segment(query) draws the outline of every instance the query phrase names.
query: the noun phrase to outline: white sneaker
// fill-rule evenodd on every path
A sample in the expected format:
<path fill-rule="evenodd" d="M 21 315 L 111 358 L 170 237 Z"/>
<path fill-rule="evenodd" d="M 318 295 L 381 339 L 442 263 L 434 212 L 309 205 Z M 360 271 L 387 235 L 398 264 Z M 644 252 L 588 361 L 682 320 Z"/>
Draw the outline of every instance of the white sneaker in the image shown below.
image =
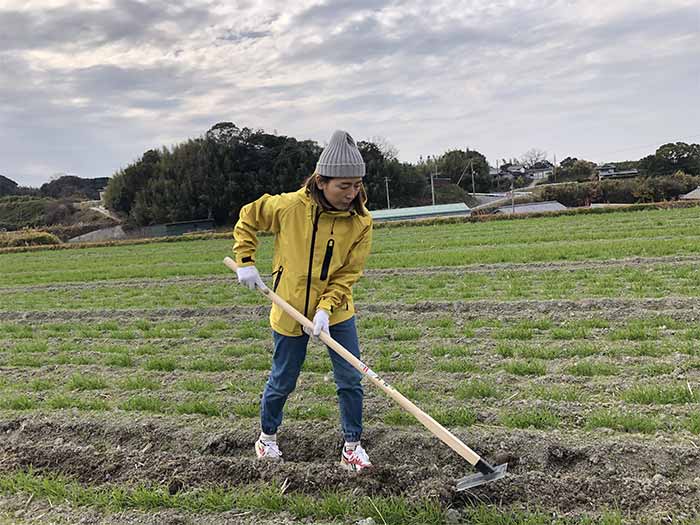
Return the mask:
<path fill-rule="evenodd" d="M 263 441 L 258 439 L 255 444 L 255 450 L 257 458 L 261 459 L 270 460 L 281 460 L 282 454 L 277 445 L 276 441 Z"/>
<path fill-rule="evenodd" d="M 359 472 L 364 469 L 372 467 L 372 465 L 365 450 L 358 444 L 354 450 L 343 447 L 340 463 L 341 467 L 351 472 Z"/>

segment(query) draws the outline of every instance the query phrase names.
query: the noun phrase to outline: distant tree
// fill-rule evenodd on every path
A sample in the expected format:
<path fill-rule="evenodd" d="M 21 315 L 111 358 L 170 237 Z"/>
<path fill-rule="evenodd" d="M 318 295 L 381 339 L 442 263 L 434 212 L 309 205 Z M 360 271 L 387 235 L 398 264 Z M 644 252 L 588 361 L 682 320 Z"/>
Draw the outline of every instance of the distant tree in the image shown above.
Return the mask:
<path fill-rule="evenodd" d="M 238 138 L 240 134 L 240 130 L 233 122 L 220 122 L 211 127 L 206 133 L 206 138 L 215 142 L 229 144 L 236 138 Z"/>
<path fill-rule="evenodd" d="M 149 180 L 157 175 L 162 155 L 158 150 L 149 150 L 144 153 L 142 157 L 133 164 L 115 174 L 109 181 L 105 194 L 105 202 L 107 207 L 115 211 L 129 214 L 135 202 L 137 194 L 147 186 Z"/>
<path fill-rule="evenodd" d="M 656 150 L 655 154 L 645 157 L 639 161 L 639 167 L 647 176 L 667 176 L 672 174 L 679 170 L 691 175 L 700 175 L 700 144 L 687 144 L 683 142 L 677 142 L 675 143 L 668 143 L 661 146 Z"/>
<path fill-rule="evenodd" d="M 99 198 L 99 191 L 106 187 L 109 180 L 107 177 L 91 179 L 68 175 L 63 175 L 57 178 L 54 178 L 49 182 L 42 185 L 39 189 L 40 195 L 48 197 L 59 198 L 66 198 L 95 200 Z"/>
<path fill-rule="evenodd" d="M 547 152 L 543 150 L 535 148 L 532 148 L 523 154 L 520 159 L 520 163 L 527 168 L 532 168 L 538 163 L 545 161 L 547 156 Z"/>
<path fill-rule="evenodd" d="M 451 182 L 457 184 L 468 192 L 485 192 L 490 191 L 492 184 L 488 163 L 484 155 L 475 150 L 450 150 L 444 154 L 438 160 L 439 168 L 442 175 L 450 178 Z M 472 168 L 474 173 L 474 189 L 472 186 Z"/>
<path fill-rule="evenodd" d="M 383 155 L 385 159 L 390 161 L 398 159 L 398 148 L 389 142 L 385 137 L 379 136 L 374 136 L 368 141 L 376 145 Z"/>
<path fill-rule="evenodd" d="M 590 161 L 580 160 L 574 157 L 566 157 L 559 165 L 554 173 L 548 177 L 548 182 L 577 181 L 584 181 L 593 179 L 596 172 L 596 164 Z"/>
<path fill-rule="evenodd" d="M 559 165 L 560 169 L 567 169 L 572 167 L 573 165 L 578 159 L 574 157 L 566 157 L 565 159 L 561 161 Z"/>
<path fill-rule="evenodd" d="M 576 160 L 573 164 L 569 169 L 570 175 L 579 180 L 589 179 L 595 175 L 596 171 L 596 164 L 590 161 L 582 160 Z"/>

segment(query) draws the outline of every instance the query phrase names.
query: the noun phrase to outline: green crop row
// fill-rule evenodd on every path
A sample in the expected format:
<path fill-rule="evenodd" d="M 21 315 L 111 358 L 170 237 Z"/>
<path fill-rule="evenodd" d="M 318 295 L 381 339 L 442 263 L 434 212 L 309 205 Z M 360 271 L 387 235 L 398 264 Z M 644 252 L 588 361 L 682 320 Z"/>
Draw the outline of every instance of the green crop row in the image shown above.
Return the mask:
<path fill-rule="evenodd" d="M 680 255 L 692 255 L 700 252 L 700 206 L 694 208 L 583 216 L 546 217 L 526 220 L 485 223 L 463 223 L 383 229 L 378 229 L 374 236 L 372 253 L 368 261 L 368 268 L 391 268 L 464 265 L 470 264 L 514 262 L 518 263 Z M 3 272 L 0 276 L 0 286 L 121 279 L 221 275 L 230 272 L 221 263 L 222 258 L 231 253 L 232 239 L 228 237 L 193 240 L 189 242 L 170 242 L 85 248 L 80 250 L 45 252 L 39 257 L 30 253 L 0 254 Z M 271 266 L 272 238 L 266 235 L 261 240 L 258 258 L 258 266 L 263 270 Z"/>

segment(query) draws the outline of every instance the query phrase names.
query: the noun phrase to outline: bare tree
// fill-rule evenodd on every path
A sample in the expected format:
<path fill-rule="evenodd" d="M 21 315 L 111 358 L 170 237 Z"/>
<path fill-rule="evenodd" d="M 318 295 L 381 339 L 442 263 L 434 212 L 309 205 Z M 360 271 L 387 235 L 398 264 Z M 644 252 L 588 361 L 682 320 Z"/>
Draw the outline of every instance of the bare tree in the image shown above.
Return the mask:
<path fill-rule="evenodd" d="M 520 159 L 521 164 L 527 168 L 529 168 L 540 162 L 546 161 L 547 156 L 547 152 L 543 150 L 536 148 L 532 148 L 523 154 Z"/>
<path fill-rule="evenodd" d="M 375 144 L 383 155 L 387 160 L 393 160 L 397 159 L 398 153 L 398 148 L 389 142 L 385 137 L 379 136 L 374 136 L 369 139 L 369 142 Z"/>

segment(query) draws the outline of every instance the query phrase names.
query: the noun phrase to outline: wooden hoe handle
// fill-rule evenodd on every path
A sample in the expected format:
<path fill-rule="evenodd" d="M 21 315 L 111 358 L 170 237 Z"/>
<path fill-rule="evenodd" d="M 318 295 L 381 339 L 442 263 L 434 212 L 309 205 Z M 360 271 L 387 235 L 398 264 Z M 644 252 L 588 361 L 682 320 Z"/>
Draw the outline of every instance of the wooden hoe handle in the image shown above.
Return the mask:
<path fill-rule="evenodd" d="M 385 381 L 366 365 L 325 332 L 321 332 L 319 339 L 342 357 L 394 400 L 404 409 L 412 415 L 432 433 L 471 464 L 476 465 L 482 458 L 450 432 Z M 268 288 L 258 290 L 265 295 L 294 319 L 309 330 L 313 330 L 313 322 L 305 317 L 298 311 L 273 291 Z M 227 256 L 224 260 L 224 264 L 234 271 L 238 268 L 236 262 Z"/>

